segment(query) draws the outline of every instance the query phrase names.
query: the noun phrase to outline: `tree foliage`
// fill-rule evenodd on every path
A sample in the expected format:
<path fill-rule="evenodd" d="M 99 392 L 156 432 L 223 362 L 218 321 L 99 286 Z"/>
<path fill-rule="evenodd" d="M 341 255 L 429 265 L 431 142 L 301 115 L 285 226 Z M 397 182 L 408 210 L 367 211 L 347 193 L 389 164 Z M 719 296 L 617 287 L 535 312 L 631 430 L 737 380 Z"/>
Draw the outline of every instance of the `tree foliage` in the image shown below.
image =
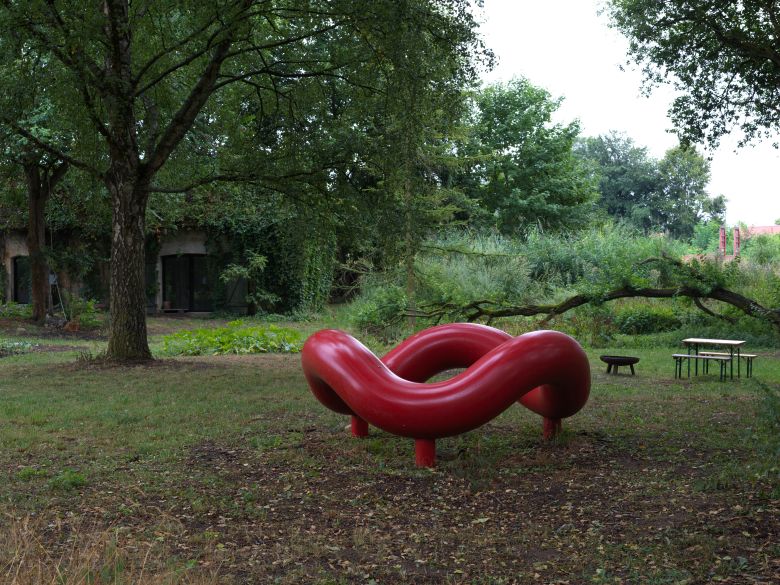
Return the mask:
<path fill-rule="evenodd" d="M 671 82 L 682 93 L 673 103 L 670 113 L 675 126 L 685 140 L 697 142 L 707 141 L 714 145 L 733 128 L 738 128 L 744 133 L 744 141 L 775 133 L 780 127 L 780 100 L 777 89 L 780 84 L 780 45 L 777 38 L 780 27 L 780 6 L 773 0 L 673 0 L 661 2 L 653 0 L 610 0 L 607 10 L 615 27 L 630 40 L 629 57 L 642 68 L 649 85 Z"/>
<path fill-rule="evenodd" d="M 0 167 L 7 182 L 12 200 L 17 196 L 16 192 L 23 184 L 26 197 L 26 222 L 27 242 L 30 261 L 32 318 L 40 323 L 44 319 L 49 303 L 49 268 L 47 261 L 45 209 L 49 200 L 68 171 L 68 163 L 61 158 L 41 148 L 30 138 L 13 134 L 7 126 L 0 125 Z M 47 59 L 13 35 L 3 35 L 0 39 L 0 83 L 5 89 L 0 99 L 0 110 L 17 120 L 24 120 L 37 140 L 45 140 L 66 149 L 73 138 L 54 114 L 53 101 L 59 92 L 57 85 L 62 72 Z M 0 194 L 0 208 L 3 202 L 9 196 Z"/>
<path fill-rule="evenodd" d="M 593 178 L 573 154 L 572 149 L 579 132 L 579 125 L 575 122 L 565 125 L 551 122 L 552 116 L 560 104 L 546 91 L 521 78 L 506 83 L 490 85 L 475 93 L 470 117 L 467 124 L 468 140 L 458 148 L 463 165 L 456 182 L 467 197 L 475 201 L 485 213 L 472 215 L 471 222 L 475 226 L 492 224 L 504 234 L 521 234 L 536 225 L 553 230 L 581 227 L 587 223 L 597 195 Z"/>
<path fill-rule="evenodd" d="M 615 131 L 602 136 L 585 138 L 577 143 L 575 151 L 579 156 L 592 163 L 593 172 L 599 177 L 599 189 L 601 196 L 598 201 L 598 206 L 610 216 L 630 223 L 645 231 L 653 226 L 647 221 L 658 184 L 657 164 L 649 155 L 646 148 L 637 146 L 631 138 Z"/>
<path fill-rule="evenodd" d="M 722 195 L 711 199 L 706 191 L 710 176 L 710 163 L 691 147 L 680 147 L 669 149 L 658 163 L 659 189 L 655 203 L 652 207 L 656 224 L 666 230 L 674 237 L 687 240 L 692 237 L 695 225 L 702 221 L 715 218 L 722 220 L 725 214 L 725 200 Z"/>
<path fill-rule="evenodd" d="M 487 238 L 465 233 L 430 242 L 417 261 L 417 270 L 425 296 L 415 311 L 416 317 L 434 322 L 441 320 L 487 321 L 512 316 L 539 316 L 544 324 L 554 317 L 584 305 L 597 306 L 618 299 L 638 297 L 649 298 L 686 298 L 711 317 L 721 315 L 704 301 L 734 308 L 746 315 L 756 318 L 780 331 L 780 279 L 771 269 L 743 267 L 737 262 L 722 265 L 712 261 L 683 263 L 680 259 L 686 246 L 669 238 L 644 236 L 625 226 L 608 226 L 575 234 L 547 235 L 536 232 L 524 241 L 493 237 Z M 386 282 L 369 288 L 358 306 L 362 323 L 377 322 L 383 319 L 391 324 L 409 311 L 402 298 L 388 294 L 394 287 Z"/>
<path fill-rule="evenodd" d="M 710 174 L 709 162 L 691 147 L 678 147 L 668 150 L 660 161 L 648 155 L 647 149 L 637 146 L 631 138 L 615 132 L 584 140 L 577 143 L 576 154 L 592 164 L 593 171 L 599 178 L 600 198 L 597 205 L 610 216 L 626 222 L 645 232 L 662 231 L 681 239 L 691 239 L 699 222 L 711 220 L 722 221 L 725 213 L 725 200 L 722 196 L 710 197 L 707 191 Z"/>
<path fill-rule="evenodd" d="M 100 7 L 71 0 L 3 2 L 0 17 L 30 47 L 66 72 L 67 83 L 60 84 L 71 94 L 55 104 L 60 116 L 76 103 L 84 114 L 73 119 L 89 121 L 89 130 L 74 133 L 77 143 L 100 145 L 98 156 L 82 157 L 36 134 L 26 121 L 5 115 L 2 123 L 43 150 L 103 182 L 112 200 L 111 319 L 108 354 L 112 358 L 149 358 L 145 324 L 144 263 L 145 215 L 151 192 L 180 193 L 216 181 L 263 181 L 268 188 L 284 192 L 287 184 L 303 176 L 319 179 L 318 192 L 328 193 L 328 169 L 312 169 L 304 148 L 300 157 L 293 147 L 315 137 L 324 124 L 310 123 L 307 110 L 297 107 L 329 96 L 328 83 L 336 79 L 351 90 L 344 99 L 360 99 L 360 92 L 381 93 L 389 88 L 373 83 L 395 65 L 389 55 L 404 27 L 457 55 L 455 62 L 460 71 L 473 72 L 471 57 L 478 49 L 469 4 L 464 0 L 429 0 L 417 3 L 289 0 L 273 3 L 250 0 L 222 0 L 205 5 L 201 2 L 131 3 L 127 0 L 107 0 Z M 282 169 L 256 162 L 276 158 L 275 141 L 289 145 Z M 253 160 L 238 156 L 236 147 L 255 143 Z M 417 73 L 434 92 L 438 79 L 428 79 L 429 72 L 421 68 Z M 389 18 L 404 7 L 409 8 L 398 18 Z"/>

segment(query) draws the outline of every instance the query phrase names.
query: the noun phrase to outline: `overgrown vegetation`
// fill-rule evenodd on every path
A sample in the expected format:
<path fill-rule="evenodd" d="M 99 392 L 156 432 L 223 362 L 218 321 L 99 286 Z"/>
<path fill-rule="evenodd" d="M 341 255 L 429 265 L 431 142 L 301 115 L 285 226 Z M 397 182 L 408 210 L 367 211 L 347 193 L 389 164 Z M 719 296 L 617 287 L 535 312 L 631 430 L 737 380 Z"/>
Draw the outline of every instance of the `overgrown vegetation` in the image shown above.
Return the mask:
<path fill-rule="evenodd" d="M 78 325 L 79 329 L 96 329 L 105 325 L 106 319 L 106 315 L 98 309 L 98 301 L 94 299 L 84 299 L 76 295 L 67 292 L 63 292 L 63 310 L 65 317 L 68 321 Z"/>
<path fill-rule="evenodd" d="M 523 240 L 461 232 L 429 239 L 415 259 L 415 274 L 418 280 L 415 310 L 411 310 L 403 285 L 404 275 L 393 271 L 370 275 L 363 280 L 363 293 L 352 307 L 353 323 L 359 328 L 392 337 L 402 333 L 405 316 L 414 315 L 420 327 L 444 321 L 471 320 L 491 321 L 512 316 L 535 318 L 527 327 L 554 325 L 586 334 L 593 343 L 608 343 L 618 335 L 637 335 L 686 330 L 700 337 L 705 331 L 716 337 L 747 337 L 770 346 L 780 335 L 780 253 L 759 264 L 746 258 L 740 262 L 723 263 L 716 258 L 684 262 L 680 259 L 688 247 L 680 241 L 660 236 L 645 236 L 629 227 L 608 225 L 582 232 L 556 235 L 533 232 Z M 559 319 L 560 315 L 576 310 L 577 314 Z"/>
<path fill-rule="evenodd" d="M 292 353 L 300 351 L 303 340 L 301 333 L 297 330 L 270 325 L 261 326 L 249 324 L 240 320 L 230 322 L 224 327 L 187 330 L 163 337 L 163 353 L 170 356 L 179 355 L 195 356 L 202 355 L 246 354 L 276 352 L 281 353 Z"/>
<path fill-rule="evenodd" d="M 35 344 L 25 341 L 15 341 L 13 340 L 0 338 L 0 357 L 29 352 L 35 347 Z"/>
<path fill-rule="evenodd" d="M 11 317 L 14 318 L 30 318 L 32 314 L 31 307 L 29 304 L 22 304 L 11 302 L 4 304 L 0 304 L 0 317 L 5 318 Z"/>

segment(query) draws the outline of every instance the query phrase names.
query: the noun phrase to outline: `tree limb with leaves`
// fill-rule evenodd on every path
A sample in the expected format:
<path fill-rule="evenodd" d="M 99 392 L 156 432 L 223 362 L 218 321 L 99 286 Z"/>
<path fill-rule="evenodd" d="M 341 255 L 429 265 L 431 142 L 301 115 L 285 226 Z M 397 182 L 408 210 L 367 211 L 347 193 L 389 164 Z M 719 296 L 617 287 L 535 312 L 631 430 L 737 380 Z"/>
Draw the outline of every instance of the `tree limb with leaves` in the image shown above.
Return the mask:
<path fill-rule="evenodd" d="M 683 297 L 691 298 L 697 307 L 708 315 L 734 322 L 729 318 L 719 314 L 702 304 L 702 299 L 717 301 L 736 307 L 746 315 L 768 322 L 780 333 L 780 308 L 769 308 L 739 293 L 720 286 L 712 287 L 703 274 L 694 266 L 686 266 L 682 263 L 669 257 L 649 258 L 637 264 L 637 268 L 643 265 L 655 265 L 664 264 L 687 273 L 686 284 L 663 287 L 637 287 L 629 285 L 601 292 L 582 293 L 573 295 L 558 303 L 508 305 L 486 299 L 473 301 L 462 306 L 451 303 L 425 305 L 422 310 L 413 312 L 416 316 L 436 320 L 444 318 L 453 319 L 465 319 L 470 322 L 483 320 L 489 323 L 493 320 L 504 317 L 527 317 L 544 316 L 539 325 L 544 325 L 554 318 L 583 305 L 594 304 L 601 304 L 619 299 L 636 298 L 669 299 Z"/>
<path fill-rule="evenodd" d="M 614 26 L 629 39 L 629 58 L 642 68 L 648 87 L 669 82 L 682 94 L 673 101 L 670 114 L 675 127 L 686 141 L 717 144 L 720 138 L 736 127 L 743 132 L 743 144 L 753 139 L 774 135 L 780 127 L 780 6 L 775 0 L 668 0 L 661 2 L 654 0 L 611 0 L 605 8 Z"/>

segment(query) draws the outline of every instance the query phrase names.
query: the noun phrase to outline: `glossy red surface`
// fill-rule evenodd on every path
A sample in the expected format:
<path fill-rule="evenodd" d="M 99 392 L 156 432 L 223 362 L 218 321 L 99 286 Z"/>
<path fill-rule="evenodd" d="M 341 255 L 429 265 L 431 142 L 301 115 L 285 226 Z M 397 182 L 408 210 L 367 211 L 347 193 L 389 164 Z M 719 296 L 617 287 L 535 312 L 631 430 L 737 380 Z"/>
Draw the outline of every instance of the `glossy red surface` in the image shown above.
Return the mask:
<path fill-rule="evenodd" d="M 506 333 L 490 327 L 473 324 L 451 324 L 430 328 L 411 337 L 380 359 L 353 337 L 339 330 L 320 330 L 307 340 L 302 351 L 302 363 L 305 375 L 314 394 L 325 406 L 337 412 L 350 415 L 391 433 L 416 439 L 434 439 L 467 432 L 491 420 L 517 401 L 545 418 L 544 435 L 549 438 L 560 429 L 560 420 L 578 412 L 587 401 L 590 387 L 590 369 L 586 355 L 577 342 L 567 335 L 553 331 L 538 331 L 514 338 Z M 453 368 L 468 368 L 457 376 L 441 382 L 425 383 L 430 377 Z M 368 429 L 353 420 L 353 433 L 362 437 Z M 432 454 L 423 454 L 423 459 L 430 459 Z"/>

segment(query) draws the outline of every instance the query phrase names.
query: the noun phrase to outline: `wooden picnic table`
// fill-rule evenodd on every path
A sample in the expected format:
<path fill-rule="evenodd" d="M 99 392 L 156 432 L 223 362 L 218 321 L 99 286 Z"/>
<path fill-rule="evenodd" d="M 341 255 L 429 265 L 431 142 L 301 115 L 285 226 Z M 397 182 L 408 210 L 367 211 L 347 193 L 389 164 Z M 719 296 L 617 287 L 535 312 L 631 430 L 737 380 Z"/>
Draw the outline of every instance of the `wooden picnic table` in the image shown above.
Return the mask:
<path fill-rule="evenodd" d="M 728 348 L 731 361 L 730 370 L 730 376 L 733 380 L 733 359 L 736 349 L 737 363 L 737 373 L 740 378 L 740 362 L 741 346 L 747 343 L 743 340 L 711 339 L 701 338 L 688 338 L 681 341 L 687 346 L 689 355 L 693 349 L 694 355 L 698 356 L 700 346 L 716 346 Z M 695 360 L 695 374 L 698 375 L 698 360 Z"/>

